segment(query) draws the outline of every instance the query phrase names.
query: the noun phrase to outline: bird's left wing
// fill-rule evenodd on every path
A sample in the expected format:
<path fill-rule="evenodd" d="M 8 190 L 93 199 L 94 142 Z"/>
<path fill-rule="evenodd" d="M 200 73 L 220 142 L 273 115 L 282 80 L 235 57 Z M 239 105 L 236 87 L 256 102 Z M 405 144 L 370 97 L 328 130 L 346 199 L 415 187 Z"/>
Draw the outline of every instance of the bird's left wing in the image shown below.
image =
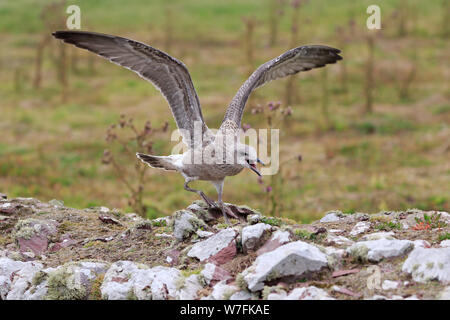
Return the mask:
<path fill-rule="evenodd" d="M 177 125 L 181 132 L 184 141 L 189 147 L 193 148 L 194 127 L 194 123 L 197 122 L 203 136 L 205 137 L 209 136 L 210 132 L 203 119 L 199 100 L 187 68 L 182 62 L 159 50 L 145 44 L 132 40 L 116 36 L 91 32 L 77 31 L 57 31 L 52 34 L 57 38 L 81 48 L 91 51 L 117 64 L 133 71 L 143 78 L 153 83 L 156 88 L 160 90 L 168 102 Z"/>
<path fill-rule="evenodd" d="M 252 91 L 270 81 L 280 78 L 295 74 L 302 71 L 307 71 L 311 69 L 325 66 L 327 64 L 335 63 L 343 58 L 339 56 L 340 50 L 331 47 L 320 45 L 308 45 L 295 48 L 288 51 L 278 57 L 263 64 L 248 78 L 240 88 L 231 102 L 226 112 L 221 128 L 225 129 L 229 128 L 238 129 L 240 128 L 243 112 L 246 102 Z"/>

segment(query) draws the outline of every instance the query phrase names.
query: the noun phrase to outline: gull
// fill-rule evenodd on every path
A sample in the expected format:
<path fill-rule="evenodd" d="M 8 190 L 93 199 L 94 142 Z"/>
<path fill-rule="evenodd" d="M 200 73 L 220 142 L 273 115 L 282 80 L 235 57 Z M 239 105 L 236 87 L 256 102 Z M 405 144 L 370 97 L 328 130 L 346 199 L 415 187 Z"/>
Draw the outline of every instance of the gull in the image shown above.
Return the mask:
<path fill-rule="evenodd" d="M 144 79 L 152 83 L 166 98 L 184 143 L 188 146 L 185 153 L 166 156 L 160 156 L 137 153 L 137 157 L 144 163 L 151 167 L 179 172 L 185 178 L 184 189 L 196 193 L 205 201 L 209 208 L 216 208 L 220 209 L 227 224 L 230 224 L 227 215 L 237 217 L 224 204 L 222 198 L 225 177 L 238 175 L 245 167 L 262 176 L 255 163 L 264 164 L 258 159 L 256 150 L 251 146 L 239 142 L 237 138 L 241 129 L 241 121 L 246 103 L 252 91 L 270 81 L 337 62 L 342 59 L 340 50 L 322 45 L 307 45 L 294 48 L 259 66 L 241 86 L 227 108 L 222 124 L 215 134 L 208 128 L 203 118 L 201 106 L 187 67 L 180 61 L 162 51 L 140 42 L 118 36 L 82 31 L 55 31 L 52 36 L 65 42 L 90 51 L 136 73 Z M 218 194 L 217 204 L 202 191 L 189 187 L 189 183 L 196 180 L 210 181 L 216 189 Z"/>

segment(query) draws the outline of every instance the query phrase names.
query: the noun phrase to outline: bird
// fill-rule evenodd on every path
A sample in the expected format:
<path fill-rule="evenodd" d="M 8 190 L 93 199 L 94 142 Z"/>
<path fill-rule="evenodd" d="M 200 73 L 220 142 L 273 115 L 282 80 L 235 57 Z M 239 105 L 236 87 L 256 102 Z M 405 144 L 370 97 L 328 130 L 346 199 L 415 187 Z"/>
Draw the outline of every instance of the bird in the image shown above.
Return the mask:
<path fill-rule="evenodd" d="M 200 103 L 188 69 L 183 62 L 158 49 L 137 41 L 123 37 L 93 32 L 73 30 L 69 31 L 56 31 L 52 33 L 55 38 L 92 52 L 134 72 L 144 79 L 152 83 L 163 95 L 167 101 L 187 150 L 183 153 L 164 156 L 136 153 L 137 158 L 150 167 L 178 172 L 185 178 L 184 190 L 198 194 L 210 209 L 220 209 L 226 223 L 230 224 L 227 216 L 236 217 L 223 202 L 223 189 L 225 177 L 236 175 L 246 168 L 261 176 L 257 163 L 265 165 L 257 156 L 255 148 L 238 141 L 244 109 L 251 92 L 271 81 L 334 63 L 342 59 L 339 49 L 323 45 L 305 45 L 294 48 L 259 66 L 241 86 L 228 106 L 220 128 L 214 133 L 209 129 L 204 120 Z M 218 194 L 217 204 L 201 190 L 191 188 L 188 184 L 195 180 L 211 181 Z"/>

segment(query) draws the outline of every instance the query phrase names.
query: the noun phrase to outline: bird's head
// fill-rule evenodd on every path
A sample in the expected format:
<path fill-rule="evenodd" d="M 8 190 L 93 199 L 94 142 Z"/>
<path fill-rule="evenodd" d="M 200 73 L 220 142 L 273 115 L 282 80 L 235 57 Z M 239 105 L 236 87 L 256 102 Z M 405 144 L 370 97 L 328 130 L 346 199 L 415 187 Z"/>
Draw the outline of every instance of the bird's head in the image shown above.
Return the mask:
<path fill-rule="evenodd" d="M 257 157 L 257 153 L 256 150 L 252 146 L 244 144 L 238 144 L 237 147 L 237 163 L 251 170 L 257 174 L 258 176 L 262 176 L 258 169 L 256 165 L 256 163 L 265 164 Z"/>

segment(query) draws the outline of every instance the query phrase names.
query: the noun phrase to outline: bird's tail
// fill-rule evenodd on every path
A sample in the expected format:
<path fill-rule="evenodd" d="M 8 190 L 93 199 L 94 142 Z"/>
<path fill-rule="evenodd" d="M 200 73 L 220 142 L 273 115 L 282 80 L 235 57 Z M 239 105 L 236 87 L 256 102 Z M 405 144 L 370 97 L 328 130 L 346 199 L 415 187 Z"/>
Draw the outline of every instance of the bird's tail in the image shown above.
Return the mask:
<path fill-rule="evenodd" d="M 137 158 L 138 158 L 144 163 L 154 168 L 159 168 L 167 170 L 177 170 L 176 166 L 174 165 L 172 157 L 168 156 L 157 156 L 149 155 L 141 153 L 136 153 Z"/>

